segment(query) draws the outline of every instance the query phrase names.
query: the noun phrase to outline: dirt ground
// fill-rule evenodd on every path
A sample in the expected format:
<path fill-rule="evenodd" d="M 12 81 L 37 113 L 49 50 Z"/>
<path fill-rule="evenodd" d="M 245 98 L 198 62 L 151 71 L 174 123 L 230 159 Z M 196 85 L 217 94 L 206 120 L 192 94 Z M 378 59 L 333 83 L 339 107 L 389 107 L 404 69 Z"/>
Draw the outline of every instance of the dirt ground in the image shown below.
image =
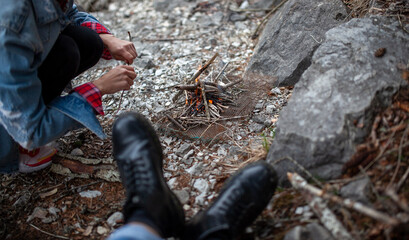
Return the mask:
<path fill-rule="evenodd" d="M 55 174 L 46 169 L 37 173 L 30 174 L 6 175 L 1 175 L 0 198 L 1 213 L 0 232 L 0 239 L 103 239 L 109 235 L 111 228 L 107 223 L 107 219 L 115 212 L 121 211 L 124 198 L 124 190 L 120 183 L 94 179 L 71 178 Z M 399 216 L 403 218 L 408 216 L 409 184 L 407 178 L 409 167 L 409 144 L 408 140 L 409 124 L 409 90 L 402 89 L 395 97 L 394 104 L 376 116 L 371 135 L 376 137 L 374 143 L 373 137 L 369 136 L 367 142 L 361 145 L 358 152 L 346 165 L 344 176 L 340 179 L 322 183 L 327 193 L 337 193 L 340 187 L 353 180 L 359 172 L 365 172 L 365 176 L 370 179 L 373 193 L 372 208 L 392 216 Z M 278 187 L 271 203 L 263 213 L 249 229 L 243 235 L 241 239 L 282 239 L 289 230 L 298 225 L 304 225 L 318 220 L 315 216 L 307 220 L 296 213 L 296 209 L 308 205 L 307 195 L 292 188 L 284 189 Z M 376 220 L 350 209 L 333 203 L 329 205 L 338 218 L 356 239 L 409 239 L 408 224 L 392 226 Z M 28 222 L 29 217 L 37 206 L 46 209 L 46 218 L 35 218 Z M 79 193 L 87 190 L 95 190 L 101 192 L 100 196 L 93 198 L 80 197 Z M 387 193 L 388 186 L 392 186 L 397 194 L 395 199 Z M 216 186 L 220 188 L 228 176 L 227 174 L 220 177 Z M 62 210 L 54 215 L 49 213 L 52 207 Z M 118 221 L 116 226 L 112 230 L 124 224 Z M 375 142 L 379 147 L 373 149 Z M 400 152 L 401 159 L 397 159 Z"/>
<path fill-rule="evenodd" d="M 0 175 L 0 239 L 105 239 L 111 231 L 123 225 L 121 221 L 117 222 L 116 226 L 112 227 L 107 224 L 107 220 L 113 213 L 121 211 L 123 202 L 125 197 L 122 185 L 118 182 L 109 182 L 95 178 L 71 178 L 53 173 L 48 169 L 32 174 Z M 339 180 L 327 182 L 322 182 L 327 193 L 337 193 L 340 187 L 351 181 L 360 173 L 370 179 L 373 195 L 372 208 L 389 215 L 403 218 L 408 217 L 409 186 L 408 177 L 409 163 L 408 159 L 409 153 L 408 135 L 409 129 L 409 91 L 403 89 L 395 96 L 393 105 L 376 116 L 371 135 L 356 154 L 346 166 L 344 176 Z M 311 222 L 320 221 L 316 217 L 312 217 L 306 221 L 300 215 L 296 214 L 296 209 L 308 205 L 306 194 L 292 188 L 284 189 L 278 188 L 271 203 L 250 229 L 246 230 L 241 239 L 282 239 L 289 230 L 298 225 L 305 225 Z M 338 219 L 356 239 L 409 239 L 409 227 L 408 223 L 395 226 L 389 225 L 347 208 L 330 202 L 329 207 L 337 215 Z M 352 1 L 344 1 L 349 3 L 354 15 L 358 17 L 367 13 L 369 1 Z M 92 198 L 81 197 L 79 193 L 89 190 L 99 191 L 102 195 Z M 225 173 L 220 176 L 216 185 L 219 189 L 230 174 Z M 409 73 L 407 69 L 402 71 L 402 77 L 409 81 Z M 390 194 L 387 190 L 392 186 L 395 191 L 396 195 Z M 109 154 L 110 146 L 105 146 L 104 151 Z M 388 4 L 392 1 L 377 1 Z M 34 209 L 44 209 L 34 213 Z M 55 161 L 63 160 L 58 157 Z M 407 16 L 409 12 L 402 12 Z"/>

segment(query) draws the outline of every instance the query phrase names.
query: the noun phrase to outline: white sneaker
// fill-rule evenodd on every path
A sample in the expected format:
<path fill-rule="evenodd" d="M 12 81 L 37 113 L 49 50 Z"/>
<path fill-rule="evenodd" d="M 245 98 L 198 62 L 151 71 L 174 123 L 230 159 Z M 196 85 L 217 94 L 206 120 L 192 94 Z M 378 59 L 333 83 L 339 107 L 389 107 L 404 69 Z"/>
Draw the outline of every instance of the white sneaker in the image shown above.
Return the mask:
<path fill-rule="evenodd" d="M 54 148 L 46 145 L 46 146 L 41 147 L 31 151 L 29 151 L 21 147 L 19 148 L 20 152 L 19 163 L 19 172 L 24 173 L 29 173 L 40 170 L 45 168 L 51 164 L 51 157 L 54 156 L 57 152 L 58 151 Z"/>

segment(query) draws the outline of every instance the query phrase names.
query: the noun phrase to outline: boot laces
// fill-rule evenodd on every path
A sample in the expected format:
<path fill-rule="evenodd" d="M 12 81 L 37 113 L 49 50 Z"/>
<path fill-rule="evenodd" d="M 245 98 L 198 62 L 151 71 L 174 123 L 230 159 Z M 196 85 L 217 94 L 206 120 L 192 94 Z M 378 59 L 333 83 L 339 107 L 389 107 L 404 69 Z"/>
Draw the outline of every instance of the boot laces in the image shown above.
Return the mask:
<path fill-rule="evenodd" d="M 124 173 L 126 176 L 126 186 L 128 186 L 130 192 L 138 194 L 133 197 L 133 202 L 139 202 L 139 198 L 138 195 L 144 194 L 148 194 L 152 191 L 153 179 L 152 173 L 148 162 L 142 159 L 138 159 L 135 161 L 127 161 L 124 165 Z"/>

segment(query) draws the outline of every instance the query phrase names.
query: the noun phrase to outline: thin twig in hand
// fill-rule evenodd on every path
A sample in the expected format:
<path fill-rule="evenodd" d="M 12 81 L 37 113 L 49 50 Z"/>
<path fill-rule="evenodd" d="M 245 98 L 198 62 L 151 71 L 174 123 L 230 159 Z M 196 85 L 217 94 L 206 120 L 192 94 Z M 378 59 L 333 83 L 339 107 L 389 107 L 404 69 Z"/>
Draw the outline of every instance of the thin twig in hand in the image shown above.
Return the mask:
<path fill-rule="evenodd" d="M 121 94 L 119 103 L 117 111 L 113 114 L 116 115 L 117 115 L 118 111 L 119 112 L 122 102 L 123 97 L 125 90 L 124 91 L 123 89 Z M 129 41 L 132 42 L 132 37 L 130 32 L 128 30 L 127 34 L 128 32 Z M 127 65 L 129 65 L 128 63 Z"/>

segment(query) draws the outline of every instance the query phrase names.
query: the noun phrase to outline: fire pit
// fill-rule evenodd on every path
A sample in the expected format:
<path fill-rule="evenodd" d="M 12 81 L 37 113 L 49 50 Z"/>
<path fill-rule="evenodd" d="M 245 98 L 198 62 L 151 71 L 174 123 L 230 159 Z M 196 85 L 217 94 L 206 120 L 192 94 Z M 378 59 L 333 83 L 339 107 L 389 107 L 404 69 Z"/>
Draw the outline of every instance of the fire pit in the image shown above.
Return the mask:
<path fill-rule="evenodd" d="M 200 79 L 202 73 L 214 62 L 218 55 L 217 53 L 208 61 L 188 80 L 186 85 L 171 86 L 178 91 L 173 99 L 174 106 L 170 109 L 164 111 L 162 120 L 159 122 L 162 124 L 161 129 L 167 131 L 175 132 L 191 138 L 199 138 L 203 140 L 212 140 L 216 138 L 222 138 L 222 133 L 227 130 L 226 122 L 246 119 L 249 115 L 254 106 L 253 102 L 249 94 L 242 94 L 247 92 L 241 78 L 233 81 L 224 75 L 224 73 L 230 63 L 225 64 L 215 77 L 210 80 L 206 81 Z"/>

